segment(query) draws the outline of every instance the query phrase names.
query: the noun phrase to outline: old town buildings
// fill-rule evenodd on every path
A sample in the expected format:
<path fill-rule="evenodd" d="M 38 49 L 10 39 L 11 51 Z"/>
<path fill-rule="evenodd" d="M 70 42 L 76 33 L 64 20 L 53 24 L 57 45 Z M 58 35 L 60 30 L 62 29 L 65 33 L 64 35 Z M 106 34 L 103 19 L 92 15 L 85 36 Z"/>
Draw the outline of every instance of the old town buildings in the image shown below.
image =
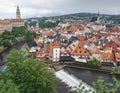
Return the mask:
<path fill-rule="evenodd" d="M 83 21 L 79 20 L 71 21 L 73 20 L 68 20 L 63 23 L 62 22 L 58 24 L 59 25 L 54 28 L 43 28 L 45 29 L 40 28 L 37 26 L 32 26 L 31 29 L 35 32 L 37 33 L 37 38 L 36 36 L 35 41 L 40 48 L 41 49 L 36 52 L 36 57 L 40 59 L 48 59 L 55 62 L 62 61 L 72 61 L 83 62 L 87 62 L 88 59 L 92 59 L 94 57 L 100 61 L 100 62 L 107 63 L 115 63 L 113 62 L 119 63 L 120 61 L 120 28 L 115 26 L 116 27 L 111 28 L 107 28 L 105 24 L 103 25 L 100 20 L 100 18 L 96 18 L 96 21 Z"/>

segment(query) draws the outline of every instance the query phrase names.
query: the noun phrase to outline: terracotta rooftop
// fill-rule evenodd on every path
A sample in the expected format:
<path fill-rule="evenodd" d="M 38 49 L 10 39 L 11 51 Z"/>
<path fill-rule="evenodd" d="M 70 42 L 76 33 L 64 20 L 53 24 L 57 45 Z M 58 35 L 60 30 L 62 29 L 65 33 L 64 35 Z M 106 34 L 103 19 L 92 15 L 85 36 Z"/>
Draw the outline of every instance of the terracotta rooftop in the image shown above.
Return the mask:
<path fill-rule="evenodd" d="M 114 57 L 113 53 L 108 53 L 110 52 L 105 53 L 107 52 L 102 52 L 101 55 L 103 61 L 114 61 Z"/>
<path fill-rule="evenodd" d="M 90 55 L 89 51 L 85 48 L 84 47 L 84 46 L 86 42 L 84 41 L 77 41 L 75 42 L 74 42 L 70 45 L 67 47 L 67 50 L 70 54 L 80 56 L 90 56 Z"/>
<path fill-rule="evenodd" d="M 24 19 L 18 18 L 19 19 L 15 18 L 10 20 L 12 21 L 10 22 L 24 22 Z"/>
<path fill-rule="evenodd" d="M 116 53 L 115 52 L 115 56 L 116 62 L 120 62 L 120 52 Z"/>
<path fill-rule="evenodd" d="M 12 23 L 8 20 L 0 20 L 0 24 L 10 24 Z"/>

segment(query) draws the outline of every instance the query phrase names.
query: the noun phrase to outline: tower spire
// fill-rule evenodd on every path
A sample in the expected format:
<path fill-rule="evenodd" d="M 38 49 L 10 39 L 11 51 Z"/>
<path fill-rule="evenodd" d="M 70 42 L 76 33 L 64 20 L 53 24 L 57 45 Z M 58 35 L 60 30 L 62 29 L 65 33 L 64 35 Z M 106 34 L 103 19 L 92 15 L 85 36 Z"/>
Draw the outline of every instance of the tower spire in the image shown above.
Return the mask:
<path fill-rule="evenodd" d="M 99 13 L 99 9 L 98 12 L 98 18 L 100 14 Z"/>
<path fill-rule="evenodd" d="M 96 23 L 99 24 L 100 24 L 100 16 L 99 11 L 98 11 Z"/>
<path fill-rule="evenodd" d="M 20 15 L 20 10 L 18 5 L 17 4 L 16 16 L 17 19 L 21 18 Z"/>

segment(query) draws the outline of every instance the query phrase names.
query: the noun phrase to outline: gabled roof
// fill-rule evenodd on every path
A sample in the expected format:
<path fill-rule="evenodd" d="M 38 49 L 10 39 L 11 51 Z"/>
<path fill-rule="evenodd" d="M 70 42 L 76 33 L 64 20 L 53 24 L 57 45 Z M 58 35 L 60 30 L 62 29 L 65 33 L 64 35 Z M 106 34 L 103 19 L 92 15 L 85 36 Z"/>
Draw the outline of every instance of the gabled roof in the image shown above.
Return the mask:
<path fill-rule="evenodd" d="M 56 34 L 55 33 L 54 31 L 47 31 L 43 33 L 45 34 L 44 35 L 48 37 L 48 36 L 52 36 Z"/>
<path fill-rule="evenodd" d="M 84 46 L 86 42 L 84 41 L 77 41 L 75 42 L 74 42 L 67 47 L 67 51 L 72 55 L 83 56 L 90 56 L 90 52 L 85 48 L 84 47 Z"/>
<path fill-rule="evenodd" d="M 100 51 L 94 43 L 90 43 L 86 45 L 87 47 L 86 48 L 91 52 L 89 53 L 93 54 L 95 53 L 100 54 Z"/>

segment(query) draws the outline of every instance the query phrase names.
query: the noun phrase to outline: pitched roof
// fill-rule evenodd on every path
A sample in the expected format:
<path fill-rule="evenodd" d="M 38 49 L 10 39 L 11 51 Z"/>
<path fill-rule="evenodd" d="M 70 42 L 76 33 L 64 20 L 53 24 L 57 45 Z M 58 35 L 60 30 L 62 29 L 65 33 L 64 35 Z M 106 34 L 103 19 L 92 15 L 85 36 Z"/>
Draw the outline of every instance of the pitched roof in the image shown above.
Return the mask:
<path fill-rule="evenodd" d="M 12 23 L 8 20 L 0 20 L 0 24 L 10 24 Z"/>
<path fill-rule="evenodd" d="M 45 34 L 43 35 L 47 36 L 51 36 L 55 35 L 55 32 L 53 31 L 48 31 L 43 33 Z"/>
<path fill-rule="evenodd" d="M 94 43 L 88 43 L 90 44 L 86 47 L 91 53 L 91 54 L 95 53 L 99 54 L 100 52 L 100 51 Z"/>
<path fill-rule="evenodd" d="M 73 43 L 69 46 L 68 46 L 67 50 L 69 51 L 67 52 L 71 52 L 69 53 L 73 55 L 84 56 L 90 56 L 90 52 L 85 48 L 84 47 L 84 46 L 86 42 L 84 41 L 77 41 Z"/>
<path fill-rule="evenodd" d="M 11 19 L 11 22 L 24 22 L 24 19 L 18 18 L 13 18 L 15 19 Z"/>

